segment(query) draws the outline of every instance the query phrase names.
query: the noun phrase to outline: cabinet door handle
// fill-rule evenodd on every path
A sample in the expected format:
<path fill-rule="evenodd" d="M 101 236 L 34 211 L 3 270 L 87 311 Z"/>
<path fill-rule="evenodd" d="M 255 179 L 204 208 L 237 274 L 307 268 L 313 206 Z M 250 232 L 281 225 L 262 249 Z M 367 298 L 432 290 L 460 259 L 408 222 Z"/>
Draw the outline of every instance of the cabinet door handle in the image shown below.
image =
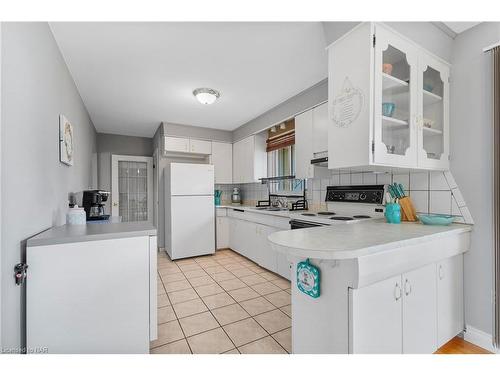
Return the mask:
<path fill-rule="evenodd" d="M 394 291 L 394 297 L 397 302 L 401 297 L 402 295 L 401 291 L 401 288 L 399 284 L 400 283 L 396 283 Z"/>
<path fill-rule="evenodd" d="M 442 280 L 444 278 L 443 269 L 442 265 L 439 265 L 438 276 L 439 274 L 439 279 Z"/>
<path fill-rule="evenodd" d="M 408 279 L 407 280 L 406 278 L 404 287 L 405 293 L 405 295 L 408 296 L 412 291 L 411 283 L 410 283 Z"/>

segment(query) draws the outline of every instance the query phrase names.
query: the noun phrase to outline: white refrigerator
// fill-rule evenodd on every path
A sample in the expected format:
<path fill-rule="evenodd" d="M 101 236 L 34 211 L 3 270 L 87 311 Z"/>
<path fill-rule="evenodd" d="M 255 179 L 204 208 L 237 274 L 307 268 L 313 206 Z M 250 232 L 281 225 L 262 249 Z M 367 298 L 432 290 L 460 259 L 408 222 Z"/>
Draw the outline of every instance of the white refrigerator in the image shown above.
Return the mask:
<path fill-rule="evenodd" d="M 171 259 L 177 259 L 209 254 L 213 254 L 215 250 L 215 217 L 214 194 L 214 166 L 209 164 L 172 163 L 165 168 L 164 178 L 165 194 L 165 248 Z"/>

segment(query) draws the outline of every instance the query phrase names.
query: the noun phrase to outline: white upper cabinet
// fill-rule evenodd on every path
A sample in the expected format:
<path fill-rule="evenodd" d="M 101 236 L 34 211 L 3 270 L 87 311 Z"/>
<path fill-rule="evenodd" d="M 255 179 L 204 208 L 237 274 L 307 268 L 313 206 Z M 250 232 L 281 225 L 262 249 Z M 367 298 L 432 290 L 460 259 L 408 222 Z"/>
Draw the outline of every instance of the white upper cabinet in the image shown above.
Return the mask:
<path fill-rule="evenodd" d="M 220 184 L 233 183 L 233 174 L 232 176 L 233 168 L 233 152 L 231 143 L 216 142 L 214 141 L 211 146 L 211 153 L 212 151 L 210 162 L 214 165 L 215 173 L 215 183 Z"/>
<path fill-rule="evenodd" d="M 185 138 L 182 138 L 165 136 L 164 139 L 164 151 L 169 152 L 177 152 L 188 153 L 189 151 L 189 139 Z"/>
<path fill-rule="evenodd" d="M 329 168 L 359 168 L 375 166 L 398 168 L 444 170 L 449 169 L 449 64 L 434 56 L 413 42 L 384 25 L 377 23 L 364 23 L 329 46 L 329 115 L 333 122 L 328 133 Z"/>
<path fill-rule="evenodd" d="M 190 146 L 190 152 L 193 153 L 205 155 L 210 155 L 212 152 L 212 143 L 211 141 L 199 140 L 195 139 L 191 139 L 189 140 Z"/>
<path fill-rule="evenodd" d="M 261 178 L 267 177 L 267 164 L 266 141 L 266 132 L 250 136 L 233 144 L 233 183 L 249 183 L 258 182 L 260 177 Z"/>
<path fill-rule="evenodd" d="M 324 103 L 295 117 L 295 137 L 296 177 L 301 179 L 308 178 L 329 177 L 330 173 L 326 167 L 318 167 L 311 164 L 311 160 L 317 157 L 325 156 L 328 149 L 328 129 L 332 122 L 328 117 L 328 103 Z"/>

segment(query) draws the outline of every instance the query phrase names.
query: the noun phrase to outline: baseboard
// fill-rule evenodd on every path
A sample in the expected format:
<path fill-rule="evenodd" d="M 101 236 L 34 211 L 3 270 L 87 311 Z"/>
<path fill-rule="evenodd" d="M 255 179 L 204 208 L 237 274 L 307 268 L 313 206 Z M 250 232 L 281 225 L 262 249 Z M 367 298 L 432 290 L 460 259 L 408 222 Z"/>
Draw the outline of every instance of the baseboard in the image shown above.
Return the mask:
<path fill-rule="evenodd" d="M 466 325 L 466 329 L 464 335 L 464 340 L 469 342 L 480 347 L 493 353 L 500 353 L 497 349 L 494 348 L 492 341 L 492 336 L 489 334 L 469 325 Z"/>

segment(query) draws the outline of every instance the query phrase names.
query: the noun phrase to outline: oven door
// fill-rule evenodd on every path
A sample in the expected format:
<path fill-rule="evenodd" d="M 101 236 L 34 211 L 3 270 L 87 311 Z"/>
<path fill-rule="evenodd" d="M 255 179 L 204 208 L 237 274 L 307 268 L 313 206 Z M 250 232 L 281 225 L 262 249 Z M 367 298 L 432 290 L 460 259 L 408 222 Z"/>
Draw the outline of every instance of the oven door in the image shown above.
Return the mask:
<path fill-rule="evenodd" d="M 297 229 L 308 228 L 312 227 L 325 226 L 322 224 L 309 222 L 293 219 L 289 221 L 290 225 L 290 229 Z"/>

